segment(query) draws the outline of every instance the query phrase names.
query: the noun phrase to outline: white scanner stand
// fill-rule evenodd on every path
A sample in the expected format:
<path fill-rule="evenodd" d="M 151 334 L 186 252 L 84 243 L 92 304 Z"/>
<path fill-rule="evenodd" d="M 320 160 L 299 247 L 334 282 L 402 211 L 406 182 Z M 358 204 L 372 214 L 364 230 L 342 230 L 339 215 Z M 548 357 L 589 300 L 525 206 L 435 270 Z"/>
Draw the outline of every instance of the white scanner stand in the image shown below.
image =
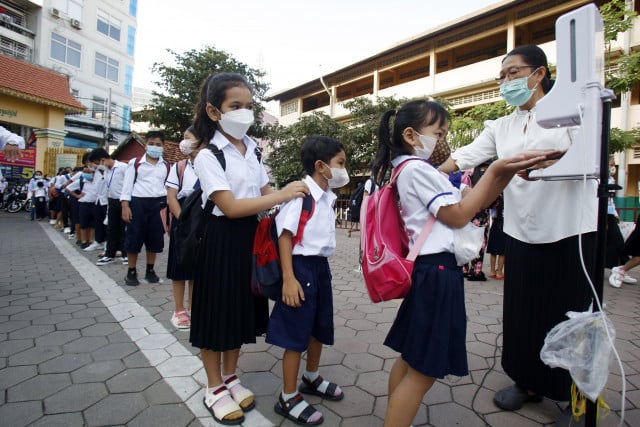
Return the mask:
<path fill-rule="evenodd" d="M 536 120 L 541 127 L 546 128 L 578 126 L 579 130 L 575 136 L 568 151 L 555 163 L 547 168 L 530 171 L 530 177 L 545 180 L 576 180 L 585 178 L 600 179 L 600 167 L 603 99 L 613 99 L 613 92 L 604 89 L 604 45 L 603 22 L 597 7 L 591 3 L 559 17 L 556 22 L 557 63 L 555 84 L 546 96 L 539 100 L 536 105 Z"/>

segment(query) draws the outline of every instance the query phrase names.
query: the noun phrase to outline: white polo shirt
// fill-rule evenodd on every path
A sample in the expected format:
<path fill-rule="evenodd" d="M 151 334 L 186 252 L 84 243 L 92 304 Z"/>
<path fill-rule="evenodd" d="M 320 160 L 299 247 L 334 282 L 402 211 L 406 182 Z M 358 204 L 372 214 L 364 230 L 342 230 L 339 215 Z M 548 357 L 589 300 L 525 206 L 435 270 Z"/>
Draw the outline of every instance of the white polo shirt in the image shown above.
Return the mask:
<path fill-rule="evenodd" d="M 411 161 L 405 165 L 396 182 L 401 206 L 402 217 L 408 232 L 410 239 L 409 247 L 411 248 L 415 240 L 428 220 L 430 213 L 437 218 L 438 212 L 441 207 L 459 203 L 462 197 L 461 191 L 451 184 L 447 175 L 439 171 L 434 167 L 423 161 Z M 436 221 L 427 239 L 420 250 L 419 255 L 433 254 L 443 252 L 454 253 L 453 236 L 453 229 L 441 222 Z M 403 155 L 395 158 L 392 163 L 395 168 L 404 160 L 418 157 Z"/>
<path fill-rule="evenodd" d="M 83 179 L 82 189 L 80 188 L 81 180 L 77 179 L 71 182 L 65 189 L 70 193 L 80 189 L 83 196 L 78 199 L 79 202 L 86 203 L 90 203 L 94 204 L 97 200 L 97 187 L 95 182 Z"/>
<path fill-rule="evenodd" d="M 105 177 L 107 185 L 108 193 L 108 198 L 115 199 L 120 199 L 121 194 L 125 175 L 127 168 L 127 164 L 114 159 L 114 163 L 112 168 L 108 169 L 107 173 Z"/>
<path fill-rule="evenodd" d="M 131 197 L 148 198 L 166 197 L 166 190 L 165 183 L 167 176 L 167 165 L 161 156 L 155 165 L 148 162 L 146 154 L 141 157 L 136 180 L 135 173 L 135 168 L 136 158 L 131 159 L 128 163 L 123 183 L 123 186 L 120 198 L 121 201 L 130 201 Z"/>
<path fill-rule="evenodd" d="M 243 156 L 226 138 L 222 133 L 216 131 L 210 142 L 216 145 L 224 154 L 227 169 L 223 170 L 219 161 L 209 149 L 201 149 L 194 162 L 195 171 L 200 180 L 200 185 L 203 190 L 202 207 L 204 208 L 207 198 L 216 191 L 231 191 L 235 199 L 253 198 L 261 196 L 261 188 L 268 184 L 268 176 L 262 163 L 258 161 L 255 152 L 256 143 L 246 135 L 242 138 L 247 150 Z M 211 213 L 217 216 L 225 216 L 216 205 Z"/>
<path fill-rule="evenodd" d="M 337 196 L 328 187 L 325 192 L 309 175 L 303 180 L 307 185 L 315 202 L 315 207 L 303 231 L 302 241 L 295 244 L 292 255 L 319 256 L 329 257 L 333 255 L 336 247 L 334 206 Z M 279 237 L 284 230 L 290 230 L 294 237 L 297 232 L 300 218 L 302 211 L 303 198 L 295 198 L 283 204 L 276 218 L 276 225 Z"/>
<path fill-rule="evenodd" d="M 169 175 L 166 182 L 166 187 L 178 190 L 177 199 L 179 200 L 188 197 L 194 190 L 194 186 L 198 178 L 195 172 L 194 166 L 190 159 L 187 159 L 182 180 L 182 188 L 180 188 L 180 181 L 178 173 L 178 162 L 172 165 Z"/>
<path fill-rule="evenodd" d="M 107 183 L 105 178 L 105 174 L 100 171 L 96 171 L 94 174 L 94 182 L 96 186 L 97 200 L 96 204 L 99 204 L 100 206 L 104 206 L 108 205 L 107 191 L 108 191 L 107 187 Z"/>

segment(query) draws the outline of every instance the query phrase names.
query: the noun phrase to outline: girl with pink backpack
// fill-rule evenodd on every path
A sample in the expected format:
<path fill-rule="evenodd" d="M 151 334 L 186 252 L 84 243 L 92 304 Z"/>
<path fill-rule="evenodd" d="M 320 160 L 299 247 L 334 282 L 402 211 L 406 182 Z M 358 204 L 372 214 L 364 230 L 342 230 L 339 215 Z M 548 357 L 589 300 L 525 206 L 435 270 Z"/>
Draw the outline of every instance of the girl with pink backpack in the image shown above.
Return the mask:
<path fill-rule="evenodd" d="M 409 160 L 429 159 L 438 143 L 444 144 L 451 118 L 445 108 L 435 101 L 411 101 L 398 110 L 387 111 L 382 117 L 379 130 L 379 145 L 373 166 L 372 175 L 377 185 L 382 187 L 384 177 L 390 169 L 406 162 L 396 181 L 402 217 L 408 236 L 410 249 L 430 216 L 435 216 L 436 220 L 428 237 L 420 249 L 414 265 L 411 287 L 401 305 L 384 344 L 401 354 L 391 369 L 388 386 L 389 394 L 385 426 L 392 427 L 409 426 L 416 414 L 423 397 L 437 379 L 449 375 L 464 376 L 468 374 L 465 340 L 466 334 L 466 317 L 464 301 L 464 279 L 454 254 L 454 230 L 466 226 L 477 211 L 490 205 L 518 171 L 531 167 L 556 152 L 546 151 L 526 152 L 514 157 L 501 159 L 493 163 L 473 189 L 460 190 L 450 183 L 448 177 L 426 162 Z M 395 119 L 391 127 L 390 120 L 394 115 Z"/>

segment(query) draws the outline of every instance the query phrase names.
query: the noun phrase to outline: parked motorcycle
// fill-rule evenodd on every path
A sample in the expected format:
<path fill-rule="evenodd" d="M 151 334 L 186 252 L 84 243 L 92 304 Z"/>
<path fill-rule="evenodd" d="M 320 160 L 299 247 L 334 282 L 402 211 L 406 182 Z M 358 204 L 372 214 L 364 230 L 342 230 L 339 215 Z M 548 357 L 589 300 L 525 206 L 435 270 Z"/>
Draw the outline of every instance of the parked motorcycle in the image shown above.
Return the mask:
<path fill-rule="evenodd" d="M 16 213 L 25 208 L 29 204 L 30 206 L 30 201 L 27 200 L 27 194 L 18 190 L 15 186 L 10 191 L 5 197 L 5 210 L 11 213 Z"/>

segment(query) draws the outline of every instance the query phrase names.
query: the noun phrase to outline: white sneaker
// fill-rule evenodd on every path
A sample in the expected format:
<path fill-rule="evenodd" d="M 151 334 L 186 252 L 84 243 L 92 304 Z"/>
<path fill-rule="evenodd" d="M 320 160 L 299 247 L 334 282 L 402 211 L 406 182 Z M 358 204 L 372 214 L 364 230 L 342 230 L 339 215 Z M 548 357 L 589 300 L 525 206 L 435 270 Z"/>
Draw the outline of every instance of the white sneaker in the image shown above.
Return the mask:
<path fill-rule="evenodd" d="M 55 219 L 50 219 L 49 222 L 50 225 L 55 225 L 57 222 L 57 220 Z"/>
<path fill-rule="evenodd" d="M 631 284 L 635 284 L 639 281 L 638 280 L 631 276 L 625 273 L 624 277 L 623 278 L 623 283 Z"/>
<path fill-rule="evenodd" d="M 65 234 L 67 234 L 71 233 L 71 228 L 69 227 L 65 227 L 63 231 L 64 231 Z"/>
<path fill-rule="evenodd" d="M 84 251 L 91 252 L 91 251 L 100 250 L 104 249 L 103 244 L 93 241 L 89 246 L 84 249 Z"/>
<path fill-rule="evenodd" d="M 609 278 L 609 283 L 611 286 L 616 288 L 620 288 L 622 284 L 624 276 L 624 272 L 620 266 L 619 266 L 611 268 L 611 272 Z"/>

